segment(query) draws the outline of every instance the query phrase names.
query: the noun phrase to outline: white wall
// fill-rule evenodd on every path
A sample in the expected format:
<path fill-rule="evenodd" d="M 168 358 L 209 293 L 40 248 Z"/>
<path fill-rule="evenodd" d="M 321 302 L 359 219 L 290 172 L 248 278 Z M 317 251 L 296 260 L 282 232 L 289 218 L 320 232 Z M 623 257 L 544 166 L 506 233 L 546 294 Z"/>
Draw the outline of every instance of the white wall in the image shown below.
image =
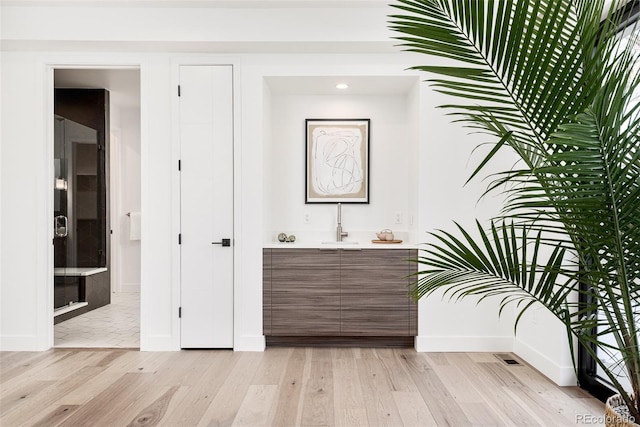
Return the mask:
<path fill-rule="evenodd" d="M 417 195 L 409 193 L 409 187 L 416 171 L 409 168 L 411 158 L 407 106 L 407 95 L 368 95 L 352 96 L 345 94 L 336 96 L 326 95 L 272 95 L 271 111 L 272 129 L 270 152 L 264 152 L 265 164 L 270 164 L 270 176 L 266 177 L 265 182 L 270 182 L 270 211 L 271 222 L 264 225 L 268 234 L 267 242 L 276 242 L 278 233 L 295 234 L 298 242 L 330 241 L 335 239 L 336 219 L 336 204 L 305 204 L 305 118 L 367 118 L 371 119 L 370 138 L 370 204 L 346 204 L 342 206 L 343 229 L 352 234 L 344 239 L 353 241 L 360 230 L 362 238 L 376 239 L 374 232 L 388 227 L 398 234 L 408 235 L 408 216 L 416 213 L 409 211 L 410 199 Z M 395 224 L 394 216 L 395 211 L 403 213 L 403 224 Z M 304 214 L 309 214 L 309 223 L 304 223 Z"/>
<path fill-rule="evenodd" d="M 470 153 L 477 144 L 486 140 L 476 136 L 468 135 L 468 131 L 457 124 L 452 123 L 452 118 L 446 115 L 447 111 L 435 107 L 451 101 L 444 96 L 427 89 L 423 89 L 421 111 L 421 128 L 419 154 L 420 163 L 419 196 L 419 241 L 424 242 L 433 240 L 426 233 L 438 229 L 455 232 L 455 221 L 466 227 L 475 227 L 475 218 L 484 221 L 496 214 L 500 206 L 498 200 L 488 198 L 478 203 L 479 198 L 485 189 L 486 183 L 476 180 L 467 185 L 465 183 L 477 164 L 478 156 L 472 157 Z M 470 299 L 453 303 L 438 294 L 420 301 L 418 349 L 428 351 L 512 351 L 513 344 L 512 316 L 507 312 L 499 319 L 497 313 L 496 301 L 488 301 L 480 305 Z"/>
<path fill-rule="evenodd" d="M 389 9 L 381 2 L 369 2 L 364 9 L 340 8 L 333 10 L 319 6 L 268 10 L 225 10 L 221 8 L 128 7 L 117 1 L 104 8 L 94 6 L 73 8 L 66 7 L 4 7 L 2 11 L 1 102 L 0 226 L 1 232 L 0 348 L 4 350 L 45 350 L 52 345 L 51 209 L 52 164 L 50 117 L 52 105 L 50 64 L 99 65 L 117 64 L 140 67 L 141 73 L 141 207 L 143 222 L 141 248 L 141 349 L 146 350 L 177 350 L 179 346 L 179 284 L 176 207 L 178 203 L 174 116 L 176 64 L 190 59 L 184 53 L 203 50 L 198 60 L 213 63 L 231 60 L 219 57 L 222 52 L 234 53 L 236 109 L 235 162 L 235 258 L 234 345 L 237 350 L 261 350 L 264 346 L 261 318 L 262 244 L 269 235 L 262 218 L 281 228 L 274 215 L 274 190 L 264 178 L 275 174 L 263 165 L 267 149 L 276 149 L 276 128 L 266 120 L 286 124 L 289 144 L 301 139 L 304 124 L 289 125 L 281 111 L 300 105 L 300 99 L 270 95 L 263 82 L 271 76 L 392 76 L 411 75 L 407 68 L 425 61 L 427 57 L 387 52 L 392 44 L 385 22 Z M 406 113 L 407 136 L 417 150 L 414 161 L 417 203 L 404 195 L 390 204 L 391 211 L 417 209 L 417 240 L 427 239 L 426 231 L 439 227 L 451 229 L 451 219 L 470 225 L 475 217 L 485 219 L 496 213 L 499 200 L 476 202 L 485 185 L 478 183 L 462 187 L 472 168 L 467 162 L 475 140 L 434 106 L 447 102 L 423 85 L 405 100 L 392 101 Z M 418 349 L 425 350 L 513 350 L 512 315 L 498 321 L 494 302 L 477 307 L 471 301 L 453 305 L 436 297 L 420 302 Z M 540 356 L 562 370 L 565 362 L 560 342 L 535 338 L 532 333 L 519 340 L 515 349 L 535 346 Z M 312 211 L 313 226 L 332 222 L 329 213 Z M 378 228 L 389 214 L 382 207 L 369 227 Z M 318 99 L 311 99 L 313 109 L 303 114 L 320 113 L 327 107 Z M 363 99 L 354 100 L 344 112 L 362 112 Z M 558 326 L 545 322 L 548 336 L 557 336 Z M 371 114 L 379 115 L 385 110 L 376 99 Z M 345 228 L 351 215 L 361 215 L 356 211 L 345 211 Z M 372 192 L 385 185 L 373 181 Z M 293 213 L 292 221 L 300 221 L 300 212 Z M 377 181 L 381 167 L 372 168 Z M 315 51 L 344 53 L 308 54 Z M 92 19 L 98 12 L 103 19 Z M 292 185 L 287 191 L 298 192 Z"/>
<path fill-rule="evenodd" d="M 112 239 L 112 244 L 116 245 L 119 259 L 118 272 L 118 285 L 115 290 L 122 292 L 140 292 L 140 258 L 141 240 L 130 240 L 131 221 L 128 213 L 141 211 L 141 195 L 140 164 L 141 160 L 140 143 L 140 108 L 120 108 L 119 113 L 119 135 L 117 164 L 112 166 L 112 171 L 118 171 L 118 186 L 111 191 L 116 191 L 118 211 L 111 210 L 111 222 L 117 222 L 117 234 Z"/>

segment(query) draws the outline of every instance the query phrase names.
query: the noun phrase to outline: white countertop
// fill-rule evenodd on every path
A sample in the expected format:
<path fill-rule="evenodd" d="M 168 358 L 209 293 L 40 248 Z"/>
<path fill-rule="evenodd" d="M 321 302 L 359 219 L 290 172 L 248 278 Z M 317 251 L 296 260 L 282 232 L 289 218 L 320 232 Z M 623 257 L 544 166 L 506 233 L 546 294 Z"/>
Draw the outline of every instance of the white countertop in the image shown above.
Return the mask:
<path fill-rule="evenodd" d="M 68 267 L 64 268 L 54 268 L 54 276 L 66 276 L 81 277 L 88 276 L 108 271 L 107 267 Z"/>
<path fill-rule="evenodd" d="M 336 242 L 328 243 L 317 242 L 299 243 L 298 242 L 290 243 L 273 242 L 264 244 L 264 248 L 268 249 L 272 249 L 276 248 L 281 249 L 339 249 L 350 250 L 373 249 L 417 249 L 419 245 L 404 242 L 400 243 L 375 243 L 368 241 L 359 242 L 355 244 L 346 242 L 340 243 Z"/>

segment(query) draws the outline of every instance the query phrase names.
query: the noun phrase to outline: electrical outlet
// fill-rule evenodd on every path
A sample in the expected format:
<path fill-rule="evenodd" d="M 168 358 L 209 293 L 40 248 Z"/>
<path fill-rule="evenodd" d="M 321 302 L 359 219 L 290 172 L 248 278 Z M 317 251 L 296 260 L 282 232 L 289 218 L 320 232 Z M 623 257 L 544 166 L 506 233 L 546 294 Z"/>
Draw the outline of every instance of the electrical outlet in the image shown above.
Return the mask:
<path fill-rule="evenodd" d="M 402 224 L 402 212 L 398 211 L 396 213 L 395 211 L 394 222 L 396 224 Z"/>
<path fill-rule="evenodd" d="M 303 216 L 303 221 L 305 224 L 309 224 L 311 222 L 310 213 L 306 212 L 305 212 Z"/>

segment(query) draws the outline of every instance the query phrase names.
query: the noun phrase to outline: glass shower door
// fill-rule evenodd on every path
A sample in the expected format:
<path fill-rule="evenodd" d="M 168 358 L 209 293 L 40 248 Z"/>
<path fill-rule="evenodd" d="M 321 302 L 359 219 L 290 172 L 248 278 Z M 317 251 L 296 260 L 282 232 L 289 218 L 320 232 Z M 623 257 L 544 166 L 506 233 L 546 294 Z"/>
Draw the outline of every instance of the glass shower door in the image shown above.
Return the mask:
<path fill-rule="evenodd" d="M 53 215 L 54 235 L 54 316 L 60 315 L 87 305 L 84 286 L 83 268 L 99 266 L 96 259 L 100 257 L 97 250 L 93 250 L 98 219 L 97 192 L 97 168 L 98 158 L 97 131 L 63 117 L 56 115 L 54 119 L 54 209 Z"/>

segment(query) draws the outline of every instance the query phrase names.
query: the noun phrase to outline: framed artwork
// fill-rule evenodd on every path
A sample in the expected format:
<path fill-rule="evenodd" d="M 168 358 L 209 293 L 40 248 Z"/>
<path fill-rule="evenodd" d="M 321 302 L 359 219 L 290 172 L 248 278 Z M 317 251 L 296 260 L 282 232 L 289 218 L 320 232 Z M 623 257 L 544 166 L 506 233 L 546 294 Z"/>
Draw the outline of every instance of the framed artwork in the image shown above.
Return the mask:
<path fill-rule="evenodd" d="M 306 168 L 305 203 L 369 203 L 369 163 L 370 119 L 305 119 Z"/>

